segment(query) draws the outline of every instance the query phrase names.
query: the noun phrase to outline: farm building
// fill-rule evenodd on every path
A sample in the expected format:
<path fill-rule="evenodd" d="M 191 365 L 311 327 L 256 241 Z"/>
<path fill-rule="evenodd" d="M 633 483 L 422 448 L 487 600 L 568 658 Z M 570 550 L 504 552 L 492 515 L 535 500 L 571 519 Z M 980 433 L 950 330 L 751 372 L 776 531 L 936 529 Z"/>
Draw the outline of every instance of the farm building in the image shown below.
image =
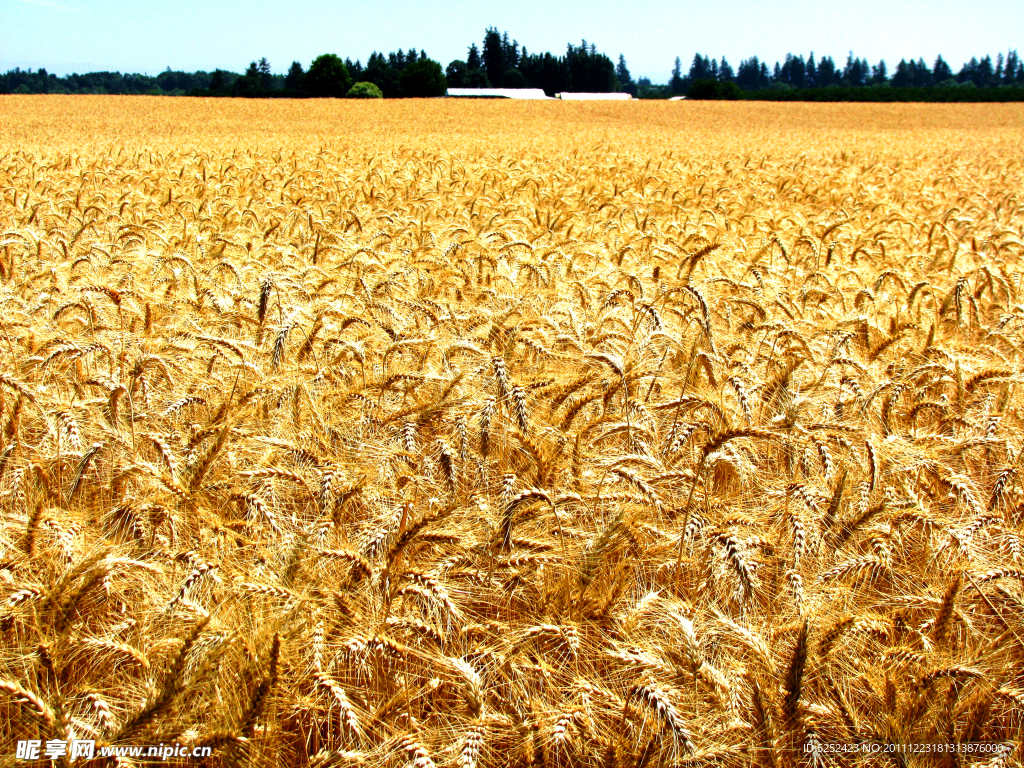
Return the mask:
<path fill-rule="evenodd" d="M 448 88 L 447 93 L 448 97 L 467 98 L 502 98 L 535 100 L 552 98 L 547 96 L 542 89 L 530 88 L 511 88 L 507 89 L 497 88 Z"/>
<path fill-rule="evenodd" d="M 565 93 L 558 93 L 556 97 L 563 100 L 629 100 L 633 97 L 628 93 L 586 93 L 582 92 L 576 93 L 569 92 Z"/>

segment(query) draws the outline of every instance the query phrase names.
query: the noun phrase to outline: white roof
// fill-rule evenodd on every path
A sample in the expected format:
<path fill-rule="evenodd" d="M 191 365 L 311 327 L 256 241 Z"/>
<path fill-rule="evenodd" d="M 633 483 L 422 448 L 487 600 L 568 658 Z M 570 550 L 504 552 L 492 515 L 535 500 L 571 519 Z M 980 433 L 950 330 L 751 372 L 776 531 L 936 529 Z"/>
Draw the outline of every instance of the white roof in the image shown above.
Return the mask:
<path fill-rule="evenodd" d="M 633 97 L 628 93 L 583 93 L 585 92 L 573 93 L 558 93 L 556 97 L 565 100 L 629 100 Z"/>
<path fill-rule="evenodd" d="M 522 99 L 548 99 L 543 90 L 536 88 L 512 88 L 508 89 L 496 88 L 448 88 L 447 93 L 448 97 L 480 97 Z"/>
<path fill-rule="evenodd" d="M 688 97 L 681 95 L 679 96 L 674 96 L 669 98 L 668 100 L 671 101 L 685 100 Z"/>

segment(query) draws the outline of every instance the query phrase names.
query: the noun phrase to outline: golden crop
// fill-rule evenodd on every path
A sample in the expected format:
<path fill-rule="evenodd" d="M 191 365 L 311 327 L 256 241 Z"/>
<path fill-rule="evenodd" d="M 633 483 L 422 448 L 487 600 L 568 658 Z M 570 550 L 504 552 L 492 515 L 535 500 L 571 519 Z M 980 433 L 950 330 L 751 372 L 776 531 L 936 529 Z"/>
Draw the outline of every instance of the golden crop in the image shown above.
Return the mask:
<path fill-rule="evenodd" d="M 1024 698 L 1022 392 L 1024 213 L 1024 110 L 1020 106 L 428 102 L 249 102 L 100 97 L 0 97 L 0 755 L 13 757 L 16 740 L 94 738 L 98 744 L 212 746 L 208 765 L 300 766 L 705 765 L 888 765 L 883 755 L 804 751 L 870 741 L 904 751 L 922 744 L 1008 743 L 1016 751 L 960 758 L 1019 765 Z"/>

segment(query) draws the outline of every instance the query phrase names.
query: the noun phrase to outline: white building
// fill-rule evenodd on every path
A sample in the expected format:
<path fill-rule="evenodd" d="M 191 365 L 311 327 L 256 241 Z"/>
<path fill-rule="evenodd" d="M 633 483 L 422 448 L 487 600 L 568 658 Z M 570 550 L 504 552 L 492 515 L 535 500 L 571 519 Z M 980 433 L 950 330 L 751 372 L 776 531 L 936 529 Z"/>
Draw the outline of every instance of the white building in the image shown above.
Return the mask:
<path fill-rule="evenodd" d="M 507 89 L 497 88 L 448 88 L 447 93 L 448 97 L 466 98 L 470 97 L 489 98 L 527 99 L 531 100 L 549 99 L 542 89 L 530 88 L 511 88 Z"/>
<path fill-rule="evenodd" d="M 560 93 L 556 94 L 557 98 L 564 100 L 631 100 L 632 96 L 628 93 L 588 93 L 580 92 L 578 93 Z"/>

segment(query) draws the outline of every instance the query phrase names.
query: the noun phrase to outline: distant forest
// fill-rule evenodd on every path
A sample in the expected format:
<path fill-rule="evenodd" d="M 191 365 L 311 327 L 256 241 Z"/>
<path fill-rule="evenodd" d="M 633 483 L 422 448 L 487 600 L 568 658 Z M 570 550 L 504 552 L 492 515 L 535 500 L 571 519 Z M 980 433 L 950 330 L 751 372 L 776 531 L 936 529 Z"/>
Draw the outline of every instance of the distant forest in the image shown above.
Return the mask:
<path fill-rule="evenodd" d="M 167 70 L 155 76 L 103 71 L 59 77 L 40 70 L 12 70 L 0 76 L 0 94 L 132 94 L 264 98 L 296 98 L 334 96 L 381 96 L 385 98 L 441 96 L 448 87 L 542 88 L 549 96 L 559 92 L 627 92 L 638 98 L 656 99 L 682 95 L 690 98 L 825 101 L 1024 101 L 1024 65 L 1016 51 L 969 60 L 956 73 L 941 55 L 930 65 L 922 59 L 902 60 L 891 69 L 884 60 L 874 64 L 850 54 L 842 66 L 831 58 L 788 54 L 772 66 L 755 56 L 741 61 L 735 69 L 727 60 L 696 54 L 686 72 L 677 56 L 667 83 L 657 84 L 646 78 L 633 79 L 623 55 L 616 62 L 584 40 L 580 45 L 569 44 L 563 55 L 530 52 L 507 34 L 489 27 L 480 46 L 473 42 L 464 60 L 454 60 L 444 68 L 417 48 L 385 54 L 374 52 L 365 63 L 328 54 L 319 57 L 306 68 L 295 60 L 284 74 L 274 74 L 266 57 L 254 62 L 241 74 L 224 70 L 189 72 Z"/>

